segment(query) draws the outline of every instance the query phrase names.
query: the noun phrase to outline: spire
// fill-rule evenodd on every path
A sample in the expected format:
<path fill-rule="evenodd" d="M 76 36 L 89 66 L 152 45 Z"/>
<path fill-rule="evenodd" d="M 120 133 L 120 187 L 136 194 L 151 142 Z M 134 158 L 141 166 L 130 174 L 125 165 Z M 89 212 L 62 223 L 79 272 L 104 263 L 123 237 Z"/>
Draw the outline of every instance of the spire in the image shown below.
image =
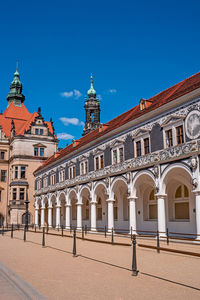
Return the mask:
<path fill-rule="evenodd" d="M 25 99 L 25 97 L 22 93 L 22 83 L 20 82 L 20 78 L 18 70 L 18 61 L 16 64 L 16 70 L 14 74 L 14 78 L 10 86 L 10 91 L 7 96 L 8 103 L 8 107 L 12 101 L 13 103 L 14 101 L 15 106 L 21 106 L 21 105 Z"/>
<path fill-rule="evenodd" d="M 96 98 L 96 92 L 93 87 L 93 77 L 91 73 L 90 81 L 91 83 L 90 88 L 87 93 L 88 93 L 88 97 L 91 98 Z"/>

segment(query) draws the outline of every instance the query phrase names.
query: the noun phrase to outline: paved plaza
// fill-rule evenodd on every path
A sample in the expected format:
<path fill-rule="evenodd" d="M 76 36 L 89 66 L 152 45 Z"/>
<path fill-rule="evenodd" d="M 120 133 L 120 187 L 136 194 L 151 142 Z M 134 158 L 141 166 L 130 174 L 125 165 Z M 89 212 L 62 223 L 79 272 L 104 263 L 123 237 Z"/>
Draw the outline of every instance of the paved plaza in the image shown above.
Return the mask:
<path fill-rule="evenodd" d="M 0 261 L 19 276 L 19 278 L 26 280 L 27 284 L 33 288 L 33 291 L 40 293 L 48 299 L 117 299 L 115 300 L 129 299 L 200 299 L 200 258 L 179 254 L 163 252 L 159 254 L 154 250 L 137 247 L 137 263 L 139 271 L 139 275 L 135 277 L 131 275 L 132 251 L 131 246 L 114 245 L 92 242 L 84 240 L 77 240 L 77 257 L 73 257 L 72 252 L 73 239 L 69 237 L 46 235 L 46 247 L 41 247 L 42 233 L 27 233 L 27 241 L 23 242 L 23 231 L 14 231 L 14 239 L 10 239 L 10 232 L 0 236 Z M 173 244 L 171 243 L 168 247 L 200 253 L 200 245 Z M 13 285 L 0 274 L 0 286 L 6 296 L 6 288 L 2 289 L 7 285 L 7 289 L 11 294 L 16 292 Z M 152 244 L 156 241 L 140 240 L 139 243 Z M 105 239 L 103 236 L 99 237 L 95 236 L 95 239 L 110 240 L 110 235 Z M 117 241 L 121 242 L 130 243 L 127 239 L 118 238 Z M 31 299 L 40 299 L 39 293 Z M 2 299 L 19 299 L 12 296 Z M 86 236 L 92 238 L 92 234 Z M 161 245 L 166 246 L 164 242 Z"/>

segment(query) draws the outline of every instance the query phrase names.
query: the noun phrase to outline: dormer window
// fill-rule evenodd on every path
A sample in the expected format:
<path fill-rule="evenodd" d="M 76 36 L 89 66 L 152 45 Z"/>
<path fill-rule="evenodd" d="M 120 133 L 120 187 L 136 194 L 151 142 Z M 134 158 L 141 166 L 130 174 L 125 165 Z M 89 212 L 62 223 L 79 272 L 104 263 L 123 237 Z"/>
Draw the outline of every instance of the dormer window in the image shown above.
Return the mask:
<path fill-rule="evenodd" d="M 50 184 L 53 185 L 56 183 L 56 174 L 55 173 L 51 175 L 50 178 Z"/>
<path fill-rule="evenodd" d="M 142 98 L 140 101 L 140 109 L 141 111 L 146 109 L 146 100 Z"/>
<path fill-rule="evenodd" d="M 48 185 L 48 177 L 45 177 L 43 181 L 44 188 L 46 188 Z"/>
<path fill-rule="evenodd" d="M 102 153 L 97 155 L 94 157 L 94 162 L 95 170 L 99 170 L 104 168 L 104 154 Z"/>
<path fill-rule="evenodd" d="M 65 170 L 63 169 L 59 171 L 59 182 L 63 182 L 65 179 Z"/>

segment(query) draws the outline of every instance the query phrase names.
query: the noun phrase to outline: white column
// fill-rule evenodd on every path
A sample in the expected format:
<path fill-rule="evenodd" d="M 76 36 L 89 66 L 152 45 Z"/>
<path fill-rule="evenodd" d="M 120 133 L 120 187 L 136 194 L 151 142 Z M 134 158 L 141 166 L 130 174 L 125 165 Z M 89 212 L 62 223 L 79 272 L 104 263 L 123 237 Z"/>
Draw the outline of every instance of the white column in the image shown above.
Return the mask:
<path fill-rule="evenodd" d="M 57 229 L 60 228 L 60 211 L 61 207 L 62 206 L 58 205 L 56 207 L 56 227 Z"/>
<path fill-rule="evenodd" d="M 70 204 L 66 204 L 66 224 L 65 225 L 66 229 L 70 229 L 70 211 L 71 205 Z"/>
<path fill-rule="evenodd" d="M 128 197 L 129 203 L 129 229 L 131 234 L 131 227 L 132 229 L 132 234 L 136 234 L 136 201 L 137 197 L 131 196 Z"/>
<path fill-rule="evenodd" d="M 106 200 L 108 204 L 108 231 L 111 232 L 113 227 L 114 230 L 114 201 L 116 200 L 112 199 L 108 199 Z"/>
<path fill-rule="evenodd" d="M 197 239 L 199 239 L 200 241 L 200 191 L 196 191 L 194 192 L 195 194 L 195 203 L 196 219 L 196 227 Z"/>
<path fill-rule="evenodd" d="M 97 205 L 96 201 L 92 201 L 91 204 L 91 231 L 96 231 L 96 203 Z"/>
<path fill-rule="evenodd" d="M 36 226 L 40 225 L 38 223 L 38 210 L 40 209 L 36 208 L 35 209 L 35 226 Z"/>
<path fill-rule="evenodd" d="M 78 230 L 82 229 L 82 203 L 77 203 L 77 228 Z"/>
<path fill-rule="evenodd" d="M 45 227 L 45 207 L 41 207 L 41 227 Z"/>
<path fill-rule="evenodd" d="M 49 206 L 48 209 L 48 225 L 51 229 L 52 225 L 52 206 Z"/>
<path fill-rule="evenodd" d="M 166 236 L 166 218 L 165 201 L 166 196 L 165 194 L 163 195 L 158 194 L 154 195 L 157 197 L 157 210 L 158 224 L 158 228 L 159 236 Z"/>

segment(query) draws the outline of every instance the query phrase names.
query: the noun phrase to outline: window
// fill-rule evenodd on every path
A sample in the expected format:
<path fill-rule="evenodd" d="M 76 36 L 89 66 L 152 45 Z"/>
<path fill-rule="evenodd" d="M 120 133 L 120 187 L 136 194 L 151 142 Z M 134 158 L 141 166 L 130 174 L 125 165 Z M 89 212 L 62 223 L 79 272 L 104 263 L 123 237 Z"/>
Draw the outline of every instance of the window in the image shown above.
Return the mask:
<path fill-rule="evenodd" d="M 112 151 L 112 163 L 115 164 L 120 163 L 124 161 L 124 148 L 125 147 L 121 146 L 117 148 L 114 148 Z"/>
<path fill-rule="evenodd" d="M 40 148 L 40 156 L 43 157 L 44 155 L 44 148 Z"/>
<path fill-rule="evenodd" d="M 140 157 L 141 155 L 141 141 L 137 141 L 136 144 L 136 153 L 137 157 Z"/>
<path fill-rule="evenodd" d="M 104 167 L 104 154 L 100 154 L 100 155 L 95 156 L 94 160 L 95 164 L 95 170 L 103 169 Z"/>
<path fill-rule="evenodd" d="M 7 172 L 6 170 L 1 170 L 1 182 L 6 182 Z"/>
<path fill-rule="evenodd" d="M 43 135 L 43 131 L 44 133 L 43 129 L 40 129 L 40 135 Z"/>
<path fill-rule="evenodd" d="M 189 192 L 188 188 L 184 185 L 180 185 L 176 190 L 175 192 L 174 207 L 174 219 L 179 220 L 188 220 L 189 218 Z"/>
<path fill-rule="evenodd" d="M 15 200 L 17 199 L 17 190 L 18 189 L 14 188 L 12 190 L 12 199 Z"/>
<path fill-rule="evenodd" d="M 42 184 L 41 180 L 38 180 L 37 183 L 37 190 L 41 189 L 41 185 L 42 187 L 41 182 Z"/>
<path fill-rule="evenodd" d="M 48 186 L 48 177 L 45 177 L 43 181 L 44 187 L 44 188 Z"/>
<path fill-rule="evenodd" d="M 34 156 L 39 156 L 38 148 L 36 147 L 34 147 Z"/>
<path fill-rule="evenodd" d="M 182 125 L 177 127 L 176 128 L 176 134 L 177 140 L 177 144 L 181 144 L 184 143 L 183 132 L 183 126 Z"/>
<path fill-rule="evenodd" d="M 75 169 L 75 165 L 70 167 L 69 168 L 69 179 L 71 179 L 75 178 L 76 174 Z"/>
<path fill-rule="evenodd" d="M 38 135 L 39 133 L 39 129 L 37 127 L 35 130 L 35 134 Z"/>
<path fill-rule="evenodd" d="M 21 166 L 21 171 L 20 178 L 25 178 L 26 172 L 26 167 L 25 166 Z"/>
<path fill-rule="evenodd" d="M 144 153 L 145 155 L 149 153 L 150 152 L 149 147 L 149 138 L 145 138 L 144 141 Z"/>
<path fill-rule="evenodd" d="M 59 173 L 59 182 L 63 182 L 65 179 L 65 170 L 60 170 Z"/>
<path fill-rule="evenodd" d="M 87 160 L 80 163 L 80 174 L 83 175 L 88 173 L 88 161 Z"/>
<path fill-rule="evenodd" d="M 25 189 L 24 188 L 20 188 L 20 200 L 24 200 L 25 198 Z"/>
<path fill-rule="evenodd" d="M 153 190 L 152 188 L 152 192 L 151 190 L 148 201 L 148 214 L 149 220 L 157 220 L 157 202 L 155 198 L 154 188 Z"/>
<path fill-rule="evenodd" d="M 52 174 L 50 178 L 50 182 L 52 186 L 53 185 L 56 183 L 56 174 Z"/>
<path fill-rule="evenodd" d="M 18 177 L 18 166 L 15 166 L 14 171 L 14 178 L 17 179 Z"/>
<path fill-rule="evenodd" d="M 100 197 L 98 197 L 97 200 L 97 220 L 102 220 L 102 201 Z"/>
<path fill-rule="evenodd" d="M 135 156 L 137 157 L 141 157 L 141 156 L 149 154 L 151 151 L 150 145 L 150 141 L 149 132 L 147 134 L 146 131 L 144 135 L 144 133 L 136 138 L 134 141 L 134 148 Z"/>
<path fill-rule="evenodd" d="M 171 117 L 170 121 L 163 125 L 164 130 L 163 131 L 164 147 L 167 148 L 182 144 L 183 143 L 185 142 L 184 131 L 184 126 L 183 119 L 178 118 L 178 119 L 174 117 L 174 119 Z"/>
<path fill-rule="evenodd" d="M 172 147 L 173 146 L 173 142 L 172 129 L 170 129 L 165 132 L 166 138 L 166 143 L 167 147 Z"/>
<path fill-rule="evenodd" d="M 5 153 L 6 152 L 2 151 L 0 153 L 0 159 L 3 160 L 5 159 Z"/>

